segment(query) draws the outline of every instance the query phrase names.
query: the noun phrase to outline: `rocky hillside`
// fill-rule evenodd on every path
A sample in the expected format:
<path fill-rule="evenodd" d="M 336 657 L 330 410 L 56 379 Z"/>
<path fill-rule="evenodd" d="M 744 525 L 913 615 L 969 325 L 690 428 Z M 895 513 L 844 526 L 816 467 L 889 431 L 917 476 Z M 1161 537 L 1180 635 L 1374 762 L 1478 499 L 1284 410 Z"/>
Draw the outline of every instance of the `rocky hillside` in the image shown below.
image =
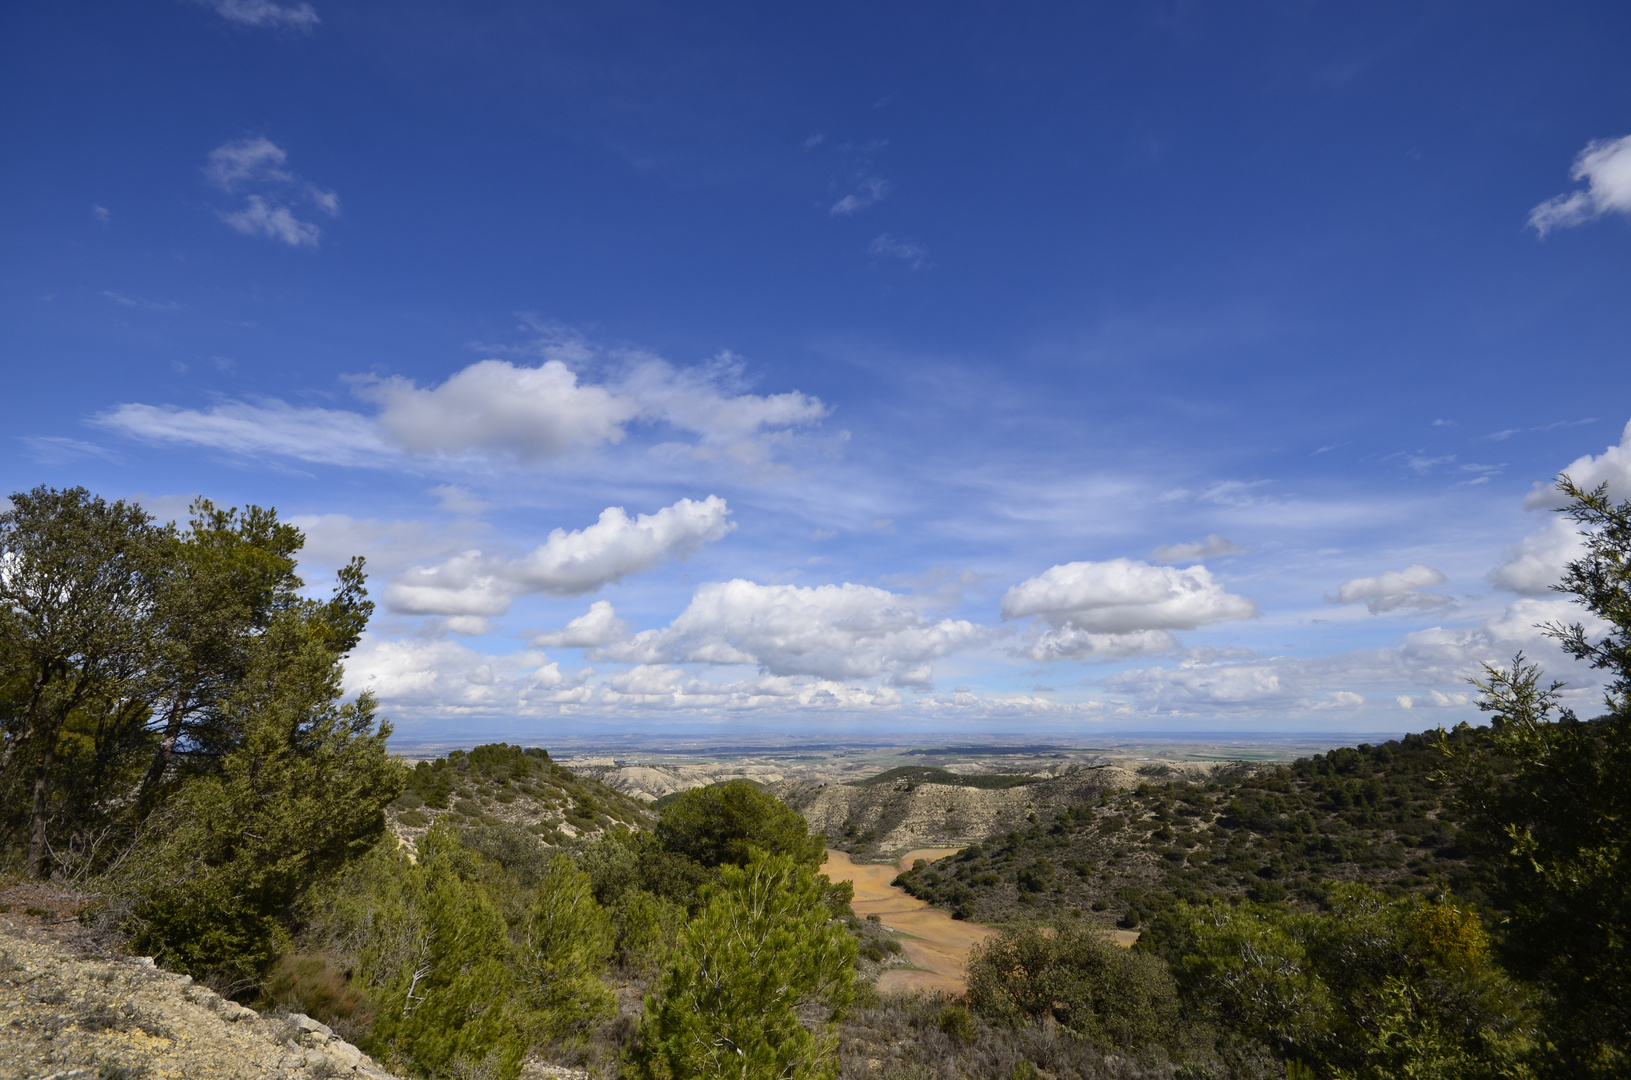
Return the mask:
<path fill-rule="evenodd" d="M 1068 807 L 1098 799 L 1100 791 L 1131 787 L 1142 781 L 1135 769 L 1108 765 L 1072 767 L 1053 777 L 951 774 L 937 769 L 896 769 L 866 780 L 843 783 L 790 780 L 770 785 L 767 789 L 800 811 L 815 831 L 826 834 L 830 846 L 861 857 L 897 856 L 915 848 L 964 846 L 1054 815 Z"/>
<path fill-rule="evenodd" d="M 355 1078 L 359 1080 L 393 1080 L 390 1073 L 322 1025 L 302 1015 L 264 1016 L 219 996 L 186 977 L 155 969 L 151 959 L 122 956 L 116 941 L 78 925 L 72 898 L 38 886 L 17 886 L 0 893 L 0 1047 L 0 1080 L 49 1077 L 118 1080 L 140 1077 L 182 1077 L 215 1080 Z"/>
<path fill-rule="evenodd" d="M 650 802 L 694 788 L 744 778 L 763 785 L 783 780 L 789 771 L 781 765 L 750 762 L 621 763 L 609 758 L 591 759 L 571 761 L 571 770 L 578 776 L 598 781 L 633 799 Z"/>
<path fill-rule="evenodd" d="M 387 813 L 394 834 L 414 845 L 436 819 L 450 816 L 456 824 L 508 825 L 525 829 L 550 846 L 593 836 L 610 827 L 646 828 L 654 819 L 643 802 L 552 761 L 545 750 L 498 744 L 480 746 L 416 764 L 408 788 Z"/>

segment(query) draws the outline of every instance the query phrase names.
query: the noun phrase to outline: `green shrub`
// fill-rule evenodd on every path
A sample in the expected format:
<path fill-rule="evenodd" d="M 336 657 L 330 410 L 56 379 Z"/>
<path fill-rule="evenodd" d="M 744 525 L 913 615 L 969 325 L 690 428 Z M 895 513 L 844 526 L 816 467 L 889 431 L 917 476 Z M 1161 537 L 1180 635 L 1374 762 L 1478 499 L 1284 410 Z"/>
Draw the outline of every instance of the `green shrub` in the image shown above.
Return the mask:
<path fill-rule="evenodd" d="M 975 1042 L 978 1036 L 978 1028 L 973 1014 L 965 1007 L 958 1005 L 947 1005 L 940 1010 L 935 1019 L 936 1027 L 959 1045 L 967 1046 Z"/>
<path fill-rule="evenodd" d="M 1325 912 L 1303 915 L 1274 904 L 1178 906 L 1156 936 L 1171 937 L 1162 950 L 1177 957 L 1176 972 L 1185 1000 L 1198 1015 L 1214 1017 L 1222 1030 L 1272 1047 L 1284 1059 L 1357 1080 L 1410 1076 L 1431 1080 L 1527 1075 L 1523 1062 L 1533 1047 L 1532 1019 L 1524 993 L 1490 962 L 1487 941 L 1477 916 L 1449 899 L 1433 904 L 1414 894 L 1396 898 L 1358 884 L 1331 884 Z"/>
<path fill-rule="evenodd" d="M 972 1008 L 993 1023 L 1011 1025 L 1052 1019 L 1063 1029 L 1104 1049 L 1137 1050 L 1171 1040 L 1177 1026 L 1177 991 L 1165 964 L 1155 956 L 1123 949 L 1094 929 L 1067 927 L 1050 933 L 1034 928 L 1010 930 L 974 948 L 968 963 L 968 999 Z"/>
<path fill-rule="evenodd" d="M 734 781 L 686 791 L 665 809 L 654 831 L 663 848 L 709 868 L 725 865 L 747 865 L 752 847 L 773 854 L 786 854 L 814 870 L 825 860 L 825 842 L 823 836 L 812 836 L 803 817 L 776 798 L 762 792 L 747 781 Z"/>

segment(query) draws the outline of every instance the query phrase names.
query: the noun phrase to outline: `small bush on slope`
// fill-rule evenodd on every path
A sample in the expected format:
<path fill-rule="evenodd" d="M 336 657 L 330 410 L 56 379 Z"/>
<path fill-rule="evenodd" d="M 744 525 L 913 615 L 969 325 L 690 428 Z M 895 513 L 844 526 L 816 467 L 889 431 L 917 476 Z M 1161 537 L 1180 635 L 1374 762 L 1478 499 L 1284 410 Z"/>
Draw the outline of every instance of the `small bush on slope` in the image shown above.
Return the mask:
<path fill-rule="evenodd" d="M 1165 963 L 1155 956 L 1120 948 L 1099 931 L 1069 927 L 1050 934 L 1033 928 L 1007 932 L 977 947 L 969 959 L 969 1005 L 993 1023 L 1012 1025 L 1050 1020 L 1068 1033 L 1105 1050 L 1142 1051 L 1154 1045 L 1171 1045 L 1177 1031 L 1177 992 Z"/>

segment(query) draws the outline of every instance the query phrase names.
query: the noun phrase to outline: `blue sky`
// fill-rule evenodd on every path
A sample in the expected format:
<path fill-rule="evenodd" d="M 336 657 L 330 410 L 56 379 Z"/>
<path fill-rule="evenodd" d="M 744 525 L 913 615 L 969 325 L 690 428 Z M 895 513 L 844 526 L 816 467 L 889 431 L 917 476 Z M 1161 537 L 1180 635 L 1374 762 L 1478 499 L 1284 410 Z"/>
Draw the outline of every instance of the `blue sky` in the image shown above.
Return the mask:
<path fill-rule="evenodd" d="M 682 730 L 897 733 L 1405 731 L 1476 717 L 1464 679 L 1521 647 L 1542 658 L 1589 712 L 1595 685 L 1534 629 L 1571 612 L 1544 589 L 1571 551 L 1544 489 L 1564 467 L 1631 497 L 1631 85 L 1623 76 L 1631 13 L 1614 4 L 695 5 L 156 0 L 124 4 L 12 5 L 0 16 L 0 320 L 0 470 L 7 490 L 79 484 L 179 517 L 191 496 L 275 506 L 306 529 L 312 585 L 352 553 L 368 556 L 379 615 L 347 671 L 413 738 Z"/>

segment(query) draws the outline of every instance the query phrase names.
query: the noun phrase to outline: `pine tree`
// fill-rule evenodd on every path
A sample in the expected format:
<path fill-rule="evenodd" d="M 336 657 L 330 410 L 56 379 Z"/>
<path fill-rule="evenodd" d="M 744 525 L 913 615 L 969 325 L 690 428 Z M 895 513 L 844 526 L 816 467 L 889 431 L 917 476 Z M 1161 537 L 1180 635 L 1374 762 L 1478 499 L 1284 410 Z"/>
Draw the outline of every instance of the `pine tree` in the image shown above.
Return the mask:
<path fill-rule="evenodd" d="M 599 976 L 613 950 L 615 939 L 611 920 L 594 897 L 590 877 L 563 854 L 552 859 L 537 888 L 537 897 L 527 910 L 518 962 L 523 991 L 534 1012 L 533 1025 L 539 1041 L 550 1041 L 584 1031 L 614 1014 L 615 997 Z"/>
<path fill-rule="evenodd" d="M 458 836 L 451 827 L 437 826 L 421 841 L 419 865 L 403 865 L 400 893 L 374 913 L 374 925 L 364 963 L 376 985 L 377 1016 L 369 1037 L 369 1048 L 383 1060 L 422 1074 L 440 1075 L 454 1066 L 485 1066 L 500 1077 L 514 1077 L 527 1046 L 528 1019 L 517 1003 L 509 935 L 503 916 L 485 888 L 462 877 Z"/>
<path fill-rule="evenodd" d="M 347 639 L 332 628 L 329 605 L 307 602 L 303 608 L 284 613 L 256 644 L 253 657 L 220 708 L 219 729 L 223 752 L 210 772 L 187 779 L 148 819 L 140 843 L 117 877 L 118 891 L 127 899 L 133 943 L 167 964 L 235 988 L 251 985 L 287 942 L 290 911 L 308 886 L 366 852 L 384 833 L 383 808 L 403 790 L 406 770 L 386 752 L 390 725 L 377 718 L 371 696 L 343 704 L 341 657 L 331 646 Z"/>
<path fill-rule="evenodd" d="M 703 910 L 688 926 L 657 990 L 648 999 L 637 1064 L 642 1076 L 655 1080 L 732 1077 L 736 1080 L 819 1080 L 837 1075 L 835 1022 L 851 1001 L 855 942 L 827 907 L 825 883 L 795 856 L 753 852 L 746 866 L 722 866 L 720 884 L 707 887 Z"/>
<path fill-rule="evenodd" d="M 1493 715 L 1488 736 L 1457 756 L 1451 770 L 1476 851 L 1497 868 L 1496 894 L 1510 913 L 1501 935 L 1504 956 L 1519 974 L 1537 980 L 1552 998 L 1544 1011 L 1555 1057 L 1547 1067 L 1559 1075 L 1622 1076 L 1631 1068 L 1631 864 L 1626 843 L 1631 821 L 1631 600 L 1631 501 L 1612 502 L 1603 487 L 1585 492 L 1564 475 L 1557 486 L 1571 501 L 1561 512 L 1580 525 L 1586 553 L 1570 564 L 1556 590 L 1570 595 L 1607 627 L 1599 638 L 1580 623 L 1546 627 L 1567 653 L 1610 675 L 1603 716 L 1585 722 L 1560 705 L 1561 681 L 1545 685 L 1539 668 L 1519 654 L 1508 668 L 1486 666 L 1480 707 Z"/>
<path fill-rule="evenodd" d="M 0 787 L 7 807 L 26 808 L 26 869 L 31 877 L 49 872 L 47 832 L 62 734 L 75 714 L 143 720 L 137 685 L 153 659 L 153 614 L 163 573 L 165 551 L 173 537 L 136 505 L 118 501 L 111 503 L 80 488 L 60 490 L 42 487 L 11 496 L 12 507 L 0 515 L 0 680 L 9 692 L 0 726 Z"/>

